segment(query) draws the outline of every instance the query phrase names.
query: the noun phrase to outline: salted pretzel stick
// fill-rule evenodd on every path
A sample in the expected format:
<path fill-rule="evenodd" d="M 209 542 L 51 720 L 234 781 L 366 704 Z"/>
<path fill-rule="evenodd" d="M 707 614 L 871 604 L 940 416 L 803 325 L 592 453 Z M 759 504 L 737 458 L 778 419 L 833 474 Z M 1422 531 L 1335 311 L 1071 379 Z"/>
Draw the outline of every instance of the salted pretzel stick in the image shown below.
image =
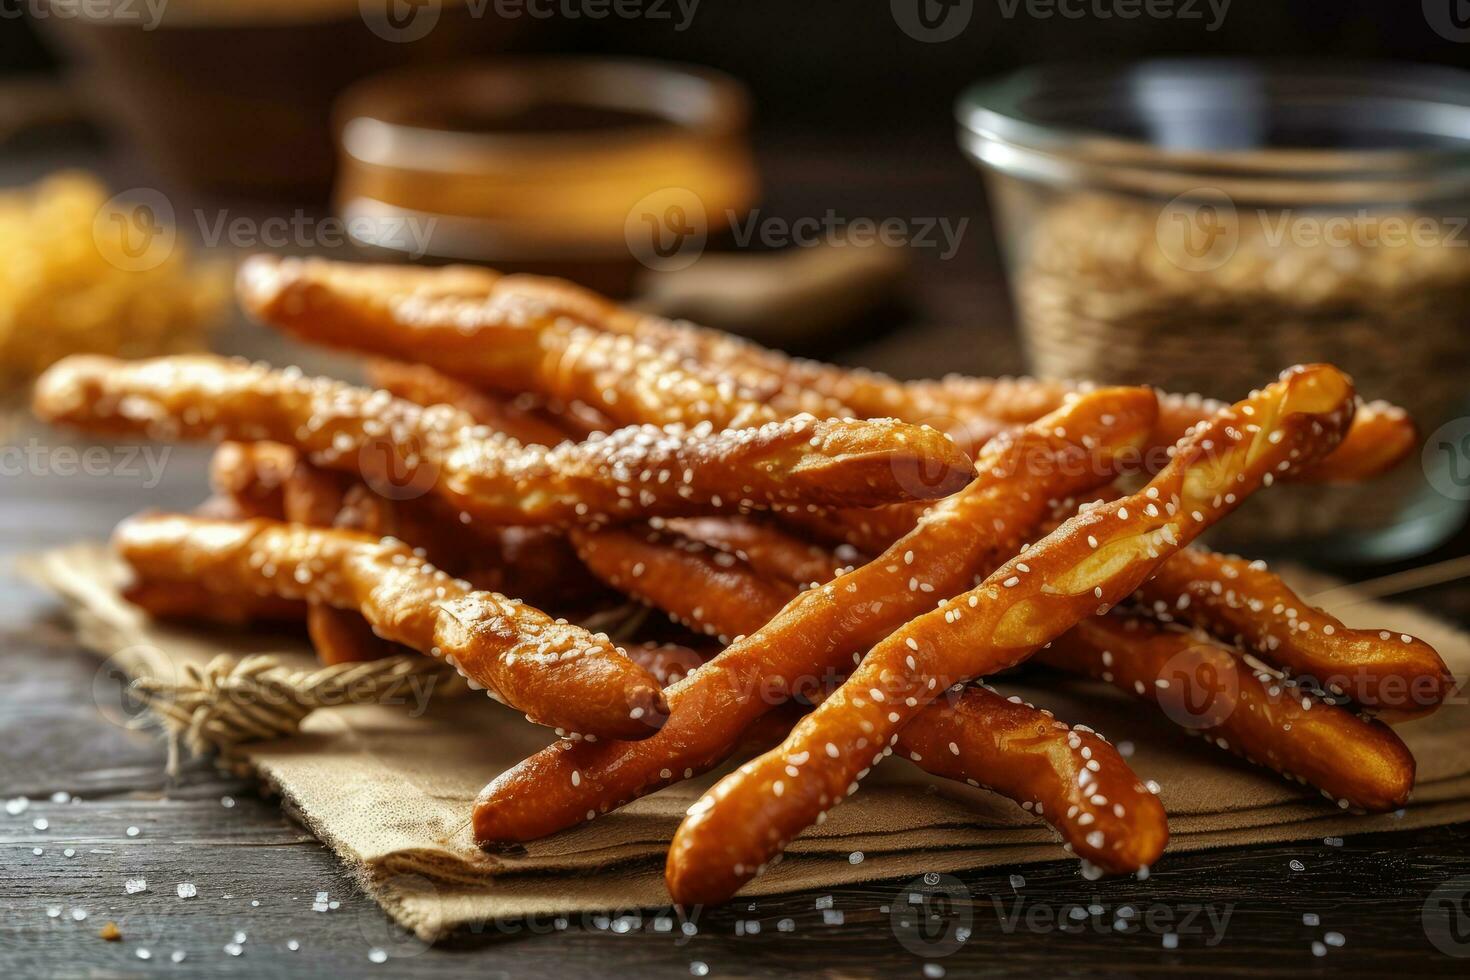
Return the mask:
<path fill-rule="evenodd" d="M 115 547 L 143 579 L 192 580 L 213 591 L 228 594 L 247 592 L 315 602 L 359 612 L 381 636 L 447 662 L 472 682 L 540 724 L 608 738 L 640 738 L 652 733 L 666 715 L 666 703 L 653 677 L 627 660 L 607 638 L 552 619 L 536 609 L 494 593 L 474 591 L 420 559 L 400 542 L 353 533 L 256 519 L 234 522 L 165 515 L 136 517 L 120 525 L 114 536 Z"/>
<path fill-rule="evenodd" d="M 1048 500 L 1080 493 L 1113 479 L 1120 460 L 1132 457 L 1153 428 L 1156 401 L 1147 389 L 1110 389 L 1082 396 L 1031 427 L 987 444 L 977 464 L 976 478 L 965 490 L 937 504 L 920 526 L 877 559 L 797 596 L 763 628 L 734 644 L 667 693 L 673 714 L 660 733 L 638 744 L 557 742 L 502 775 L 482 791 L 474 811 L 475 837 L 482 843 L 531 840 L 558 831 L 718 764 L 728 756 L 748 726 L 778 703 L 849 671 L 855 650 L 864 650 L 944 597 L 961 593 L 1017 548 L 1048 511 Z"/>
<path fill-rule="evenodd" d="M 929 773 L 992 789 L 1046 820 L 1060 832 L 1074 853 L 1110 872 L 1133 871 L 1154 862 L 1168 839 L 1164 809 L 1108 742 L 1084 727 L 1074 730 L 1031 705 L 984 688 L 967 687 L 929 705 L 900 735 L 893 750 Z M 762 582 L 747 564 L 736 559 L 721 566 L 696 560 L 666 537 L 652 541 L 622 532 L 589 534 L 599 553 L 588 564 L 611 583 L 668 612 L 676 620 L 727 636 L 754 633 L 777 615 L 796 590 L 789 585 L 783 595 Z M 763 735 L 761 751 L 781 742 L 789 728 L 770 740 Z M 816 701 L 824 696 L 829 686 L 819 685 L 805 692 Z M 756 740 L 749 730 L 740 745 Z"/>
<path fill-rule="evenodd" d="M 1171 720 L 1215 745 L 1297 781 L 1314 786 L 1343 810 L 1352 807 L 1375 812 L 1395 809 L 1406 803 L 1414 782 L 1415 758 L 1389 727 L 1325 701 L 1249 655 L 1243 655 L 1198 630 L 1162 627 L 1132 616 L 1109 615 L 1085 620 L 1036 656 L 1047 665 L 1090 675 L 1163 707 Z"/>
<path fill-rule="evenodd" d="M 1013 666 L 1081 620 L 1127 597 L 1164 559 L 1236 507 L 1250 493 L 1291 468 L 1321 457 L 1336 445 L 1353 417 L 1351 381 L 1333 367 L 1319 365 L 1289 369 L 1280 380 L 1201 426 L 1176 449 L 1173 461 L 1140 492 L 1076 517 L 996 570 L 978 587 L 909 622 L 871 650 L 841 688 L 796 727 L 781 746 L 726 777 L 693 807 L 672 840 L 665 877 L 674 901 L 686 904 L 722 902 L 765 868 L 795 836 L 857 788 L 862 777 L 882 759 L 907 722 L 949 686 Z"/>
<path fill-rule="evenodd" d="M 1399 719 L 1428 713 L 1438 706 L 1455 683 L 1439 654 L 1428 644 L 1404 632 L 1352 629 L 1297 595 L 1262 563 L 1191 548 L 1172 556 L 1137 593 L 1158 615 L 1184 620 L 1249 648 L 1270 663 L 1298 677 L 1311 678 L 1325 689 L 1348 696 L 1365 707 L 1384 709 Z"/>
<path fill-rule="evenodd" d="M 1400 464 L 1417 445 L 1417 428 L 1403 409 L 1383 401 L 1359 402 L 1353 423 L 1337 449 L 1315 463 L 1292 472 L 1290 479 L 1303 482 L 1360 482 L 1374 478 Z M 1066 393 L 1079 389 L 1078 384 L 1023 378 L 979 379 L 954 376 L 935 382 L 916 382 L 909 385 L 935 401 L 965 407 L 1001 422 L 1024 423 L 1047 411 Z M 1152 447 L 1169 447 L 1185 436 L 1191 428 L 1228 406 L 1225 402 L 1194 395 L 1161 393 L 1159 421 Z"/>
<path fill-rule="evenodd" d="M 554 446 L 568 440 L 569 433 L 523 409 L 426 366 L 375 358 L 366 363 L 366 374 L 371 384 L 400 398 L 421 405 L 448 404 L 466 412 L 479 422 L 524 444 Z"/>
<path fill-rule="evenodd" d="M 677 622 L 729 645 L 732 635 L 721 631 L 721 624 L 732 622 L 749 624 L 757 614 L 778 612 L 796 592 L 795 586 L 783 580 L 766 580 L 750 574 L 737 557 L 676 533 L 653 530 L 644 524 L 593 531 L 573 529 L 570 534 L 578 555 L 593 574 L 615 589 L 666 612 Z"/>
<path fill-rule="evenodd" d="M 393 644 L 378 636 L 366 620 L 354 610 L 339 609 L 323 603 L 309 601 L 306 616 L 307 632 L 319 660 L 325 665 L 374 660 L 401 652 Z M 343 498 L 350 479 L 345 475 L 321 470 L 299 459 L 283 485 L 283 504 L 285 519 L 296 524 L 325 528 L 334 527 L 343 506 Z"/>
<path fill-rule="evenodd" d="M 733 382 L 704 377 L 674 355 L 627 336 L 601 332 L 551 312 L 541 303 L 515 292 L 492 291 L 488 297 L 429 296 L 386 291 L 369 267 L 354 268 L 310 259 L 284 259 L 257 254 L 241 265 L 236 288 L 241 304 L 257 318 L 309 341 L 391 357 L 408 355 L 461 380 L 513 392 L 530 390 L 566 401 L 584 401 L 621 424 L 711 424 L 718 428 L 758 425 L 796 414 L 769 406 L 760 393 L 743 389 Z M 852 414 L 822 411 L 823 417 Z"/>
<path fill-rule="evenodd" d="M 217 495 L 232 502 L 240 516 L 254 516 L 280 519 L 284 514 L 283 487 L 300 458 L 290 447 L 275 442 L 247 442 L 225 441 L 217 447 L 211 460 L 210 485 Z"/>
<path fill-rule="evenodd" d="M 802 586 L 824 583 L 852 567 L 862 557 L 850 547 L 833 551 L 796 536 L 773 525 L 753 518 L 704 517 L 667 519 L 664 523 L 669 529 L 737 557 L 746 562 L 759 575 Z"/>
<path fill-rule="evenodd" d="M 306 607 L 300 602 L 277 597 L 248 594 L 225 595 L 213 593 L 195 583 L 172 581 L 138 579 L 121 590 L 123 598 L 142 609 L 152 618 L 237 627 L 259 622 L 284 623 L 300 623 L 306 615 Z"/>
<path fill-rule="evenodd" d="M 269 440 L 290 444 L 322 467 L 361 473 L 370 483 L 385 480 L 409 495 L 433 491 L 462 513 L 491 524 L 569 523 L 800 505 L 876 505 L 917 496 L 937 496 L 956 491 L 969 478 L 969 461 L 941 433 L 897 422 L 794 419 L 747 431 L 630 427 L 598 439 L 555 447 L 525 446 L 476 424 L 469 416 L 449 406 L 424 407 L 345 384 L 214 357 L 198 356 L 131 361 L 81 355 L 65 358 L 46 372 L 36 386 L 32 405 L 40 417 L 100 431 L 142 434 L 149 437 Z"/>

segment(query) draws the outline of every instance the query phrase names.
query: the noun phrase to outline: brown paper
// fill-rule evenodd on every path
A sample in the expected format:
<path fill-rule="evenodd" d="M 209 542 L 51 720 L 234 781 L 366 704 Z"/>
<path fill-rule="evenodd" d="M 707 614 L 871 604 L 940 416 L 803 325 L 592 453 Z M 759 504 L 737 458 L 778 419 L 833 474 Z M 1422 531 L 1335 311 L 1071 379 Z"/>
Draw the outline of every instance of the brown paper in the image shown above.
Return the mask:
<path fill-rule="evenodd" d="M 356 705 L 316 710 L 292 737 L 243 745 L 240 757 L 276 790 L 304 823 L 361 875 L 364 885 L 394 918 L 427 940 L 472 924 L 560 914 L 668 906 L 662 882 L 663 852 L 685 809 L 720 773 L 679 784 L 579 828 L 494 855 L 475 848 L 468 827 L 471 802 L 483 784 L 550 740 L 517 714 L 481 697 L 439 695 L 427 681 L 423 689 L 406 691 L 400 705 Z M 1158 780 L 1171 823 L 1170 852 L 1432 825 L 1470 819 L 1470 708 L 1460 702 L 1397 729 L 1418 758 L 1419 782 L 1414 801 L 1397 815 L 1346 815 L 1316 795 L 1176 731 L 1149 706 L 1090 682 L 1051 677 L 998 683 L 1073 723 L 1088 723 L 1118 744 L 1133 743 L 1130 763 L 1142 778 Z M 1051 860 L 1066 856 L 1050 828 L 1008 801 L 986 792 L 939 780 L 896 758 L 875 772 L 860 792 L 791 846 L 787 859 L 741 892 L 753 896 L 961 869 Z M 185 664 L 202 664 L 216 655 L 270 652 L 304 668 L 314 661 L 301 641 L 154 624 L 116 594 L 122 570 L 100 545 L 79 545 L 30 559 L 25 570 L 71 603 L 84 645 L 115 660 L 128 674 L 168 678 Z M 1470 637 L 1408 606 L 1361 602 L 1335 610 L 1347 623 L 1414 633 L 1435 644 L 1458 678 L 1470 671 Z"/>

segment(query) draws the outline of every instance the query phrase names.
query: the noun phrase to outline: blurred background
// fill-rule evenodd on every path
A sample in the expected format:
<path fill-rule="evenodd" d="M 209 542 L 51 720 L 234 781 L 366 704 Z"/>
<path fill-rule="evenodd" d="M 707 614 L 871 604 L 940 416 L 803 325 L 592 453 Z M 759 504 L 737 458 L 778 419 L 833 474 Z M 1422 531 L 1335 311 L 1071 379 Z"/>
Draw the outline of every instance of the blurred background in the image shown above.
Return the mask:
<path fill-rule="evenodd" d="M 1324 2 L 1269 0 L 417 0 L 0 0 L 0 381 L 14 392 L 49 361 L 76 348 L 142 354 L 204 346 L 331 370 L 334 363 L 245 324 L 229 302 L 230 269 L 243 253 L 265 250 L 432 263 L 467 261 L 568 276 L 654 312 L 691 317 L 786 349 L 910 377 L 1019 374 L 1138 383 L 1232 399 L 1294 361 L 1331 358 L 1355 373 L 1364 394 L 1412 409 L 1423 441 L 1395 473 L 1365 488 L 1292 489 L 1233 526 L 1253 554 L 1285 549 L 1342 562 L 1415 564 L 1461 553 L 1470 480 L 1470 329 L 1470 81 L 1470 6 L 1459 0 Z"/>

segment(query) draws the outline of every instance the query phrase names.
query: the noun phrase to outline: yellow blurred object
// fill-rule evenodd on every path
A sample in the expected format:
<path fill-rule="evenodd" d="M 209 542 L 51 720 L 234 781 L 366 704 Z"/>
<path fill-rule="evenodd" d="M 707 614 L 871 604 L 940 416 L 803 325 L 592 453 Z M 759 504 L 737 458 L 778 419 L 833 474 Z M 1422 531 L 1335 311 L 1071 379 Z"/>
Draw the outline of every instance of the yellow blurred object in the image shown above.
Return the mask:
<path fill-rule="evenodd" d="M 21 385 L 66 354 L 91 351 L 130 357 L 203 349 L 207 327 L 228 300 L 230 275 L 224 264 L 205 266 L 192 263 L 174 228 L 167 199 L 153 191 L 130 199 L 110 198 L 104 185 L 88 173 L 70 172 L 53 175 L 29 187 L 0 193 L 0 389 Z"/>

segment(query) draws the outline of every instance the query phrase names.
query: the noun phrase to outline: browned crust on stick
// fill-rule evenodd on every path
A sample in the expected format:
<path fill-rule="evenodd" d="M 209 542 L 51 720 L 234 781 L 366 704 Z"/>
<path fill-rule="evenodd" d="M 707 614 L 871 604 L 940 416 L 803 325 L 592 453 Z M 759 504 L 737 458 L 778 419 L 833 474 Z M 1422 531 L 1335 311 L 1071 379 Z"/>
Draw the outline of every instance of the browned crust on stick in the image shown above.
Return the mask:
<path fill-rule="evenodd" d="M 380 636 L 450 663 L 471 682 L 543 725 L 608 738 L 640 738 L 652 733 L 666 714 L 666 704 L 653 677 L 632 663 L 605 637 L 553 619 L 531 607 L 491 592 L 478 592 L 421 560 L 403 543 L 336 529 L 321 529 L 264 520 L 222 521 L 152 514 L 125 521 L 113 536 L 116 548 L 143 580 L 190 580 L 220 594 L 252 593 L 319 603 L 361 614 Z"/>
<path fill-rule="evenodd" d="M 1385 630 L 1353 629 L 1300 597 L 1262 563 L 1190 547 L 1169 559 L 1139 588 L 1138 597 L 1149 606 L 1156 618 L 1169 617 L 1191 623 L 1254 651 L 1259 657 L 1295 676 L 1399 719 L 1434 711 L 1453 687 L 1453 678 L 1434 647 L 1408 634 Z"/>
<path fill-rule="evenodd" d="M 799 418 L 744 430 L 630 427 L 593 440 L 554 447 L 522 446 L 449 406 L 424 407 L 350 385 L 205 355 L 128 362 L 79 354 L 57 363 L 37 383 L 32 406 L 40 417 L 98 431 L 137 434 L 160 439 L 201 438 L 279 441 L 291 445 L 321 467 L 358 473 L 385 494 L 417 496 L 433 491 L 464 515 L 493 524 L 579 523 L 806 505 L 868 505 L 953 492 L 968 479 L 971 464 L 947 438 L 932 430 L 884 420 L 848 421 Z"/>
<path fill-rule="evenodd" d="M 1164 706 L 1171 720 L 1215 745 L 1319 790 L 1342 809 L 1354 808 L 1377 812 L 1396 809 L 1406 803 L 1414 782 L 1415 759 L 1389 727 L 1327 702 L 1269 667 L 1199 631 L 1161 626 L 1130 616 L 1109 615 L 1086 620 L 1037 655 L 1047 665 L 1094 676 L 1134 695 Z"/>
<path fill-rule="evenodd" d="M 1083 619 L 1127 597 L 1165 559 L 1277 475 L 1321 457 L 1336 446 L 1352 419 L 1353 393 L 1349 379 L 1334 368 L 1318 365 L 1291 369 L 1276 383 L 1199 427 L 1176 451 L 1172 462 L 1139 493 L 1079 515 L 992 573 L 979 587 L 910 622 L 873 648 L 840 689 L 793 729 L 784 744 L 730 774 L 692 808 L 671 844 L 665 875 L 672 897 L 684 904 L 721 902 L 770 864 L 790 840 L 853 791 L 870 768 L 880 762 L 907 722 L 951 685 L 1012 666 Z M 794 756 L 804 760 L 794 778 L 787 771 Z"/>
<path fill-rule="evenodd" d="M 499 777 L 482 792 L 473 814 L 476 839 L 483 842 L 532 840 L 575 824 L 725 760 L 748 725 L 796 692 L 818 688 L 848 671 L 854 651 L 866 648 L 944 597 L 961 592 L 1019 546 L 1049 511 L 1048 500 L 1086 491 L 1113 479 L 1118 458 L 1132 455 L 1152 431 L 1156 399 L 1145 389 L 1116 389 L 1084 396 L 1035 426 L 987 445 L 977 465 L 977 478 L 961 492 L 937 505 L 918 528 L 875 560 L 793 599 L 767 626 L 730 647 L 669 692 L 671 720 L 655 737 L 637 744 L 558 742 Z M 562 787 L 556 796 L 538 796 L 537 786 Z"/>

